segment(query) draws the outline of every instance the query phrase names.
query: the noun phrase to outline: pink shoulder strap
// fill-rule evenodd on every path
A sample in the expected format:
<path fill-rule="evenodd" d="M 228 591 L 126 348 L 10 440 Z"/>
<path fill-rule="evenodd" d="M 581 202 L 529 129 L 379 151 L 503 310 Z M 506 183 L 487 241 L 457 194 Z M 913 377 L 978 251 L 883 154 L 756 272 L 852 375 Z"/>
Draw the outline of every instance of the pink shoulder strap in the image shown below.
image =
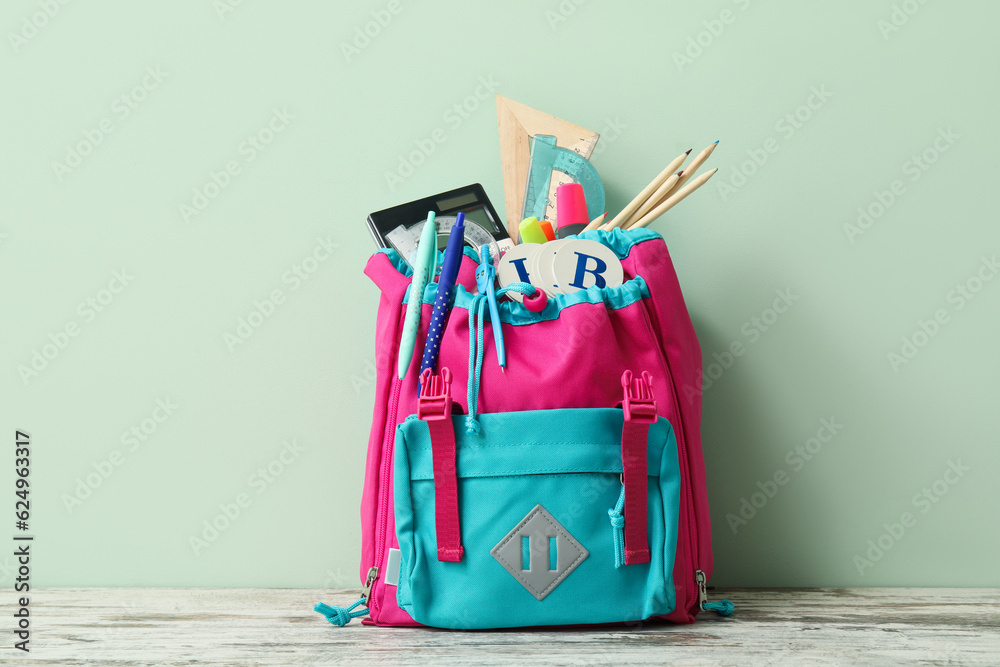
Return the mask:
<path fill-rule="evenodd" d="M 624 389 L 622 447 L 624 502 L 624 559 L 626 565 L 650 563 L 647 530 L 647 444 L 649 426 L 658 420 L 657 406 L 651 390 L 652 376 L 644 370 L 642 376 L 634 379 L 631 370 L 626 370 L 623 374 L 621 380 Z"/>
<path fill-rule="evenodd" d="M 430 369 L 425 369 L 421 375 L 421 389 L 418 401 L 417 417 L 428 424 L 432 448 L 433 470 L 435 494 L 435 523 L 437 542 L 438 560 L 445 562 L 461 562 L 464 551 L 462 546 L 458 502 L 456 459 L 457 455 L 454 430 L 452 420 L 451 374 L 449 368 L 443 367 L 439 375 L 432 375 Z"/>

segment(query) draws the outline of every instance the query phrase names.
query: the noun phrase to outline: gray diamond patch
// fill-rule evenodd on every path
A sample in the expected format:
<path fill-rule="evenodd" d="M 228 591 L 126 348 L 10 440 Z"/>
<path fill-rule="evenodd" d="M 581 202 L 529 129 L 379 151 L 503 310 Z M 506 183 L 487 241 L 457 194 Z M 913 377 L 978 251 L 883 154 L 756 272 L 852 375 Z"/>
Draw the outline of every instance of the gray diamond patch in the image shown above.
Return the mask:
<path fill-rule="evenodd" d="M 537 599 L 542 600 L 553 590 L 584 560 L 589 556 L 589 552 L 546 510 L 539 503 L 490 551 L 491 555 Z"/>

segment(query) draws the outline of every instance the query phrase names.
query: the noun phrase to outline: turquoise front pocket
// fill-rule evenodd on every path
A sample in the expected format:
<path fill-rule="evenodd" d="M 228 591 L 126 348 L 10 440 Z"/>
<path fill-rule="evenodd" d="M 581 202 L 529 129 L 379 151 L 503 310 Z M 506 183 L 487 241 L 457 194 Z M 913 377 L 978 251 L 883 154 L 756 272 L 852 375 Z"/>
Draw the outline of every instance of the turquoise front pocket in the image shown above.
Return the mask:
<path fill-rule="evenodd" d="M 432 449 L 427 424 L 413 417 L 400 424 L 396 433 L 394 481 L 396 530 L 401 554 L 397 601 L 417 622 L 431 626 L 461 629 L 627 622 L 670 613 L 676 604 L 672 575 L 676 545 L 680 482 L 676 441 L 670 423 L 662 417 L 649 428 L 647 443 L 647 535 L 652 558 L 648 564 L 615 566 L 615 535 L 609 515 L 621 493 L 623 410 L 610 408 L 531 411 L 480 415 L 481 433 L 466 435 L 463 416 L 452 416 L 456 436 L 459 509 L 464 556 L 460 563 L 437 560 Z"/>

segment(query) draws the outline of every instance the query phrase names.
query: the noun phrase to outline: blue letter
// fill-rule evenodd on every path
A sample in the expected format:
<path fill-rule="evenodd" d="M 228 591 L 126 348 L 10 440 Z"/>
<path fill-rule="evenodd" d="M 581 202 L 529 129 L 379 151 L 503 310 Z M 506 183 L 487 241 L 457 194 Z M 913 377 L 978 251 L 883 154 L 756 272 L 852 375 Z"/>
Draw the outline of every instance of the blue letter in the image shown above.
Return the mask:
<path fill-rule="evenodd" d="M 511 260 L 510 264 L 514 265 L 521 282 L 530 283 L 530 277 L 524 266 L 524 264 L 527 258 L 521 258 L 519 259 Z"/>
<path fill-rule="evenodd" d="M 599 288 L 605 288 L 606 281 L 602 274 L 608 269 L 606 262 L 597 257 L 575 252 L 578 257 L 575 279 L 569 285 L 575 288 L 584 289 L 583 278 L 586 273 L 593 273 L 595 277 L 595 285 Z M 587 269 L 587 264 L 589 259 L 593 259 L 596 263 L 595 269 Z"/>

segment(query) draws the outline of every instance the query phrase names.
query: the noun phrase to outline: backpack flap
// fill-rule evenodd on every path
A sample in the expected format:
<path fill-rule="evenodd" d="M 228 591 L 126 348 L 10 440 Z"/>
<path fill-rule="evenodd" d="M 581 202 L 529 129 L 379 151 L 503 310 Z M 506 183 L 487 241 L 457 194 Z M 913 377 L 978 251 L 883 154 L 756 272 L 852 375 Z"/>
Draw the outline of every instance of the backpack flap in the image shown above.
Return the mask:
<path fill-rule="evenodd" d="M 411 415 L 397 429 L 395 460 L 395 497 L 396 531 L 401 554 L 396 602 L 417 622 L 438 627 L 466 629 L 636 621 L 672 612 L 675 606 L 673 574 L 681 486 L 676 442 L 671 424 L 663 417 L 634 414 L 640 426 L 634 431 L 621 408 L 589 408 L 481 414 L 481 432 L 468 434 L 462 415 L 451 416 L 458 498 L 441 493 L 439 456 L 449 451 L 430 422 Z M 460 559 L 442 558 L 442 546 L 452 546 L 452 536 L 440 532 L 442 514 L 449 514 L 455 499 L 460 517 Z M 619 546 L 623 524 L 626 537 L 626 557 L 622 563 Z M 645 503 L 645 517 L 636 510 L 638 497 Z M 632 440 L 623 447 L 623 432 Z M 636 478 L 641 491 L 633 493 Z"/>

